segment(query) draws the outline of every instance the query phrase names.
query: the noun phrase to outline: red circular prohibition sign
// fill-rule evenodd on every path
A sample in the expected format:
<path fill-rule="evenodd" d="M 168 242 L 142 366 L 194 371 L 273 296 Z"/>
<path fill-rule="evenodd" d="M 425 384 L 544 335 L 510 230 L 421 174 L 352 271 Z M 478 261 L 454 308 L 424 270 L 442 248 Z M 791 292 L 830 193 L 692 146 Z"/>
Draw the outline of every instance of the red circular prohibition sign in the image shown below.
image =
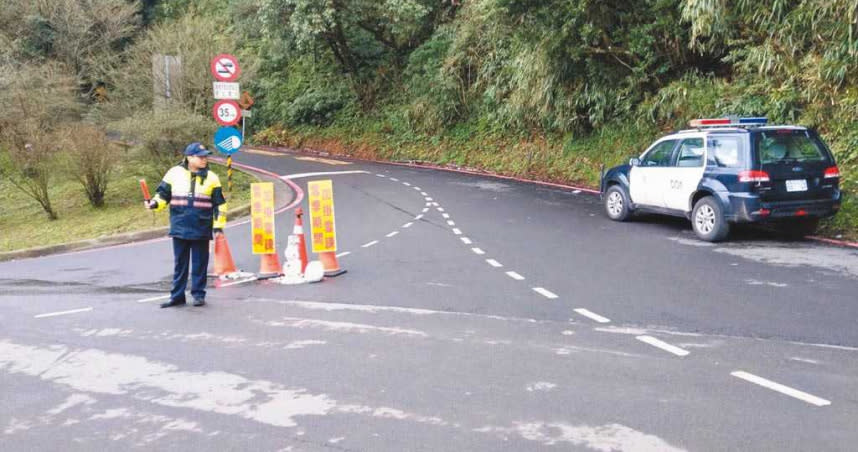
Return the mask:
<path fill-rule="evenodd" d="M 241 69 L 237 59 L 235 56 L 228 54 L 219 54 L 211 60 L 210 67 L 212 75 L 218 80 L 224 82 L 231 82 L 237 80 L 241 73 Z"/>

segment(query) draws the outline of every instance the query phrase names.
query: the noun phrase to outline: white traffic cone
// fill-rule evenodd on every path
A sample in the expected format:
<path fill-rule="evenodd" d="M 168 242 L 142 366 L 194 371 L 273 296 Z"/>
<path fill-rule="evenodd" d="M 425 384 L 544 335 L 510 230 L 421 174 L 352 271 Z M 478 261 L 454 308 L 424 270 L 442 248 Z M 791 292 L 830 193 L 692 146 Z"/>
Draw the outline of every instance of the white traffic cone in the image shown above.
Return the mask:
<path fill-rule="evenodd" d="M 300 241 L 298 236 L 293 234 L 288 236 L 286 249 L 284 251 L 285 262 L 282 268 L 283 276 L 277 280 L 282 284 L 298 284 L 304 282 L 302 270 L 302 264 L 298 247 Z"/>

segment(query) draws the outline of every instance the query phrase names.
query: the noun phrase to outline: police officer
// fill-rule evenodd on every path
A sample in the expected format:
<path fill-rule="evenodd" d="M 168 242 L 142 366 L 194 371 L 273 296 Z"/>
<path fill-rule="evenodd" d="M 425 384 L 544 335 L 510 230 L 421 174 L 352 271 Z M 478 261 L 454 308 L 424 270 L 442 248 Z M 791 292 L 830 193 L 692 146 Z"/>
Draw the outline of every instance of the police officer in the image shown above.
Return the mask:
<path fill-rule="evenodd" d="M 183 305 L 186 303 L 185 292 L 188 280 L 189 266 L 191 275 L 191 292 L 194 306 L 203 306 L 205 302 L 208 263 L 209 259 L 209 243 L 215 234 L 221 234 L 225 223 L 226 202 L 218 176 L 207 168 L 209 152 L 200 142 L 193 142 L 184 149 L 184 161 L 168 171 L 159 185 L 156 194 L 145 206 L 150 209 L 163 210 L 168 204 L 170 208 L 170 230 L 169 234 L 172 238 L 175 266 L 170 300 L 161 304 L 161 308 Z"/>

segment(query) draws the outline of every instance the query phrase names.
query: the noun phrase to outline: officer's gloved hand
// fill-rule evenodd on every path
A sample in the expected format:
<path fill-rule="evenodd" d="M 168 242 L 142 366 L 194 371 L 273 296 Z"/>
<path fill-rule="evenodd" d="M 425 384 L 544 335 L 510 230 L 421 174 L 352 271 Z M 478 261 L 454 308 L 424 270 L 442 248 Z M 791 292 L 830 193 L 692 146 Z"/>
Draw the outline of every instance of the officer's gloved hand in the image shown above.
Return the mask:
<path fill-rule="evenodd" d="M 152 200 L 146 201 L 144 201 L 144 205 L 147 209 L 151 210 L 156 208 L 157 206 L 157 201 L 153 199 Z"/>
<path fill-rule="evenodd" d="M 215 228 L 214 227 L 213 232 L 215 236 L 221 235 L 223 234 L 223 230 L 220 228 Z"/>

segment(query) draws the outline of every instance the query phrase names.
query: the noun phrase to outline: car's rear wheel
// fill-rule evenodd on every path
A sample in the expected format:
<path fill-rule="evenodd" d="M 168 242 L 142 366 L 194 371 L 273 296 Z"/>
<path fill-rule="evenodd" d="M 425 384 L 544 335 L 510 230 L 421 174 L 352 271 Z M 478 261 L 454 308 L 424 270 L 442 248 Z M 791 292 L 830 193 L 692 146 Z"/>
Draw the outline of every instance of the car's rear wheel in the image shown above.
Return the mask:
<path fill-rule="evenodd" d="M 817 230 L 820 220 L 817 218 L 802 218 L 782 223 L 778 225 L 778 231 L 784 238 L 792 240 L 798 240 L 808 235 L 812 235 Z"/>
<path fill-rule="evenodd" d="M 629 208 L 629 201 L 624 189 L 618 185 L 613 185 L 606 190 L 605 199 L 605 209 L 609 218 L 615 221 L 626 221 L 631 215 L 631 211 Z"/>
<path fill-rule="evenodd" d="M 691 219 L 693 229 L 696 235 L 702 240 L 712 242 L 716 242 L 724 240 L 729 233 L 730 226 L 724 217 L 720 204 L 711 196 L 707 196 L 697 201 L 693 209 Z"/>

